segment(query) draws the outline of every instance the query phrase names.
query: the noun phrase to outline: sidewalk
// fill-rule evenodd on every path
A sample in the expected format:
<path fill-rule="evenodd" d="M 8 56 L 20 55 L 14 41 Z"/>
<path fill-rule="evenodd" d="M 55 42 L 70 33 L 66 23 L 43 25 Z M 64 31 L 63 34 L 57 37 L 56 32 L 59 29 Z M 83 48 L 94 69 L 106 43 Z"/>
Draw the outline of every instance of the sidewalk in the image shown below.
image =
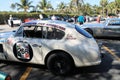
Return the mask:
<path fill-rule="evenodd" d="M 0 32 L 12 31 L 18 29 L 20 27 L 16 27 L 18 26 L 11 28 L 12 27 L 8 27 L 10 26 L 6 24 L 4 25 L 0 25 Z"/>

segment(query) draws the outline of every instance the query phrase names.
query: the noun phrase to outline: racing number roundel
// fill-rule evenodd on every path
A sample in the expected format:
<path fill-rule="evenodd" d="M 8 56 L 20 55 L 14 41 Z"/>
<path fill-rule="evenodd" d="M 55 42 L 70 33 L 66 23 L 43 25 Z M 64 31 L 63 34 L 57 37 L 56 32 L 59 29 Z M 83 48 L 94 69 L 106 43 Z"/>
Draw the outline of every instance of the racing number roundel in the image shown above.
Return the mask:
<path fill-rule="evenodd" d="M 19 42 L 18 42 L 14 45 L 13 50 L 14 54 L 17 59 L 22 61 L 27 62 L 31 60 L 33 56 L 33 52 L 31 46 L 26 42 L 21 42 L 23 41 Z"/>

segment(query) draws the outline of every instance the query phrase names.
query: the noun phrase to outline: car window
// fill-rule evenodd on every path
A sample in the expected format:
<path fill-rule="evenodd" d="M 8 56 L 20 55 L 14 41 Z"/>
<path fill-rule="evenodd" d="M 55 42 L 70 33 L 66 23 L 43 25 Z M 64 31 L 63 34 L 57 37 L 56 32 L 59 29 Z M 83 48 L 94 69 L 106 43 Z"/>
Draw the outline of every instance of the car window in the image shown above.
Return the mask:
<path fill-rule="evenodd" d="M 23 33 L 24 37 L 32 38 L 35 37 L 35 30 L 37 26 L 24 26 L 24 27 L 23 31 L 24 29 Z"/>
<path fill-rule="evenodd" d="M 48 39 L 62 39 L 64 37 L 65 33 L 64 31 L 57 29 L 53 27 L 43 27 L 42 34 L 43 38 Z"/>
<path fill-rule="evenodd" d="M 64 31 L 57 29 L 53 27 L 41 26 L 27 26 L 25 27 L 24 28 L 24 36 L 30 38 L 36 38 L 49 39 L 62 39 L 63 38 L 65 34 Z"/>
<path fill-rule="evenodd" d="M 22 37 L 23 35 L 23 26 L 21 26 L 16 32 L 15 36 L 17 36 Z"/>
<path fill-rule="evenodd" d="M 111 26 L 120 26 L 120 20 L 111 20 L 108 25 Z"/>

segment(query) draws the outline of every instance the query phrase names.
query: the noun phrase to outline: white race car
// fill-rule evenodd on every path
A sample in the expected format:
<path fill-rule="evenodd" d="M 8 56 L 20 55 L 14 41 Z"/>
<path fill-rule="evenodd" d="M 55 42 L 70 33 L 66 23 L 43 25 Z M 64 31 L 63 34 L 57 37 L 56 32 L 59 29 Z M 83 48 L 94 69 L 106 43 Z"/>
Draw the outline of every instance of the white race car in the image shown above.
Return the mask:
<path fill-rule="evenodd" d="M 36 20 L 34 21 L 28 22 L 21 25 L 15 32 L 5 33 L 1 33 L 0 36 L 0 59 L 2 60 L 15 61 L 25 63 L 29 63 L 46 65 L 49 70 L 53 73 L 59 75 L 64 75 L 69 73 L 75 67 L 88 66 L 97 65 L 101 63 L 101 56 L 100 51 L 98 45 L 94 39 L 89 33 L 84 30 L 80 28 L 80 26 L 73 24 L 61 21 L 53 20 Z"/>

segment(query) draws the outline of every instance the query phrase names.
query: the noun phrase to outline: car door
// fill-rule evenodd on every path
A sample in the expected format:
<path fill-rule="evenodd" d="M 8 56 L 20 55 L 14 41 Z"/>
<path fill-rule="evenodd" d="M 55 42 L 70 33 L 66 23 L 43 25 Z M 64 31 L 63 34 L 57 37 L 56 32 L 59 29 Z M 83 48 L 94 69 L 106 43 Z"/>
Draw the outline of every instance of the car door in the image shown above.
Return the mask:
<path fill-rule="evenodd" d="M 104 35 L 110 37 L 120 37 L 120 20 L 110 20 L 106 26 L 105 25 L 104 31 Z"/>
<path fill-rule="evenodd" d="M 35 26 L 35 28 L 31 29 L 33 28 L 29 29 L 24 29 L 24 31 L 26 34 L 26 36 L 25 36 L 23 41 L 29 43 L 31 45 L 33 53 L 34 59 L 34 61 L 38 62 L 39 61 L 43 59 L 44 55 L 48 54 L 47 53 L 47 52 L 51 51 L 55 48 L 60 47 L 57 45 L 59 40 L 61 40 L 64 36 L 65 35 L 64 31 L 57 29 L 53 26 Z M 44 53 L 45 51 L 46 53 Z"/>
<path fill-rule="evenodd" d="M 33 52 L 30 53 L 32 57 L 33 57 L 33 60 L 36 64 L 36 62 L 40 62 L 41 59 L 42 61 L 42 53 L 41 49 L 42 47 L 41 43 L 42 39 L 41 34 L 42 36 L 40 29 L 38 30 L 37 28 L 39 27 L 35 26 L 30 26 L 32 27 L 28 26 L 30 27 L 24 27 L 25 36 L 24 37 L 23 42 L 25 42 L 29 44 L 31 48 L 29 49 L 33 49 L 31 51 Z M 33 55 L 34 56 L 32 56 L 32 55 Z"/>
<path fill-rule="evenodd" d="M 23 26 L 19 28 L 15 35 L 14 39 L 13 52 L 15 57 L 18 61 L 27 62 L 35 63 L 39 63 L 42 58 L 41 49 L 41 39 L 35 36 L 35 30 L 37 26 L 32 26 L 34 25 L 30 26 L 32 25 L 26 25 L 28 26 Z"/>
<path fill-rule="evenodd" d="M 29 61 L 31 60 L 36 63 L 38 63 L 45 57 L 43 56 L 47 54 L 47 52 L 51 51 L 55 48 L 59 47 L 56 43 L 63 38 L 65 34 L 64 31 L 57 29 L 52 26 L 53 27 L 49 26 L 33 26 L 35 27 L 31 26 L 31 28 L 29 25 L 28 27 L 24 27 L 24 36 L 22 41 L 24 41 L 22 42 L 28 46 L 26 47 L 28 47 L 33 50 L 29 50 L 26 52 L 30 52 L 30 56 L 32 56 L 25 61 Z"/>

